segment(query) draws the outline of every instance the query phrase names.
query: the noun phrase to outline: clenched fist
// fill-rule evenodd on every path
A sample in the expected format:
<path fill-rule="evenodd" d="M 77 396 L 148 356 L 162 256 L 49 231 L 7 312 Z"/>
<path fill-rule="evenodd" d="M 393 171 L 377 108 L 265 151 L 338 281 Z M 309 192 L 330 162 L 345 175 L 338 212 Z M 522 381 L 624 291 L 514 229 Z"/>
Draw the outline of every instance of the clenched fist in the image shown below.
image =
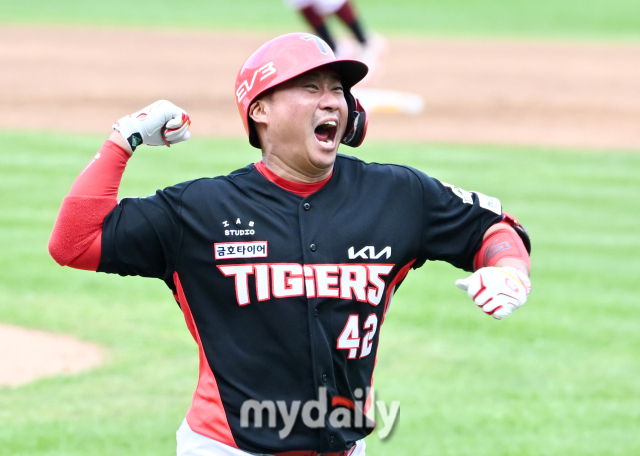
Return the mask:
<path fill-rule="evenodd" d="M 191 122 L 189 116 L 185 111 L 166 100 L 160 100 L 135 113 L 124 117 L 115 122 L 112 128 L 120 132 L 134 151 L 139 144 L 155 146 L 175 144 L 187 140 L 190 136 L 189 127 Z"/>
<path fill-rule="evenodd" d="M 514 267 L 485 267 L 478 270 L 466 279 L 456 280 L 456 287 L 465 290 L 470 298 L 487 314 L 499 320 L 506 316 L 525 303 L 531 289 L 531 282 L 525 273 L 515 268 Z"/>

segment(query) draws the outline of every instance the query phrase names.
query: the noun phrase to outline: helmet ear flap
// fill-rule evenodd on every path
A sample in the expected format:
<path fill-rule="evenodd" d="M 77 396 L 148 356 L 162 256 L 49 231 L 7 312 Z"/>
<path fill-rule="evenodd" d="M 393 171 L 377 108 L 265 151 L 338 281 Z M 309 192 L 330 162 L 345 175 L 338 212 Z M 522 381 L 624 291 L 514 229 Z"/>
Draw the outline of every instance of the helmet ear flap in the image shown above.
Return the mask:
<path fill-rule="evenodd" d="M 249 141 L 250 145 L 256 148 L 260 149 L 261 147 L 260 141 L 256 130 L 254 121 L 249 116 L 248 120 L 249 136 Z"/>
<path fill-rule="evenodd" d="M 344 95 L 346 96 L 350 118 L 347 125 L 346 134 L 340 142 L 351 147 L 357 147 L 361 145 L 365 138 L 368 125 L 368 114 L 357 98 L 356 98 L 349 92 Z"/>

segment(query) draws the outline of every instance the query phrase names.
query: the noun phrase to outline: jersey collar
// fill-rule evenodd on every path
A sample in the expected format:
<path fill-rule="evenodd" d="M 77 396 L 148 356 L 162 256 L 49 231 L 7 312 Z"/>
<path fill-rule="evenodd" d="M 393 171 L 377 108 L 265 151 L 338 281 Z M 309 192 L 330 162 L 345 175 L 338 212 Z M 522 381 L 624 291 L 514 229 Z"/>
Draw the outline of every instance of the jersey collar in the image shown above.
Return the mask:
<path fill-rule="evenodd" d="M 331 178 L 333 173 L 323 181 L 312 183 L 304 183 L 294 182 L 283 178 L 270 171 L 262 160 L 254 164 L 255 168 L 266 178 L 278 186 L 299 196 L 306 197 L 321 189 Z"/>

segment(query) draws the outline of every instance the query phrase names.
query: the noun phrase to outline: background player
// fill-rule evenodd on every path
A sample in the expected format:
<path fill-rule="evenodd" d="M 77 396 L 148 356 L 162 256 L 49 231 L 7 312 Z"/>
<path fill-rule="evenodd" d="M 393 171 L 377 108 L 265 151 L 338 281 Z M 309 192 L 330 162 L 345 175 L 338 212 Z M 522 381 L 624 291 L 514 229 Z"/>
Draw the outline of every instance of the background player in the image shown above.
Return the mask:
<path fill-rule="evenodd" d="M 370 388 L 381 326 L 392 297 L 409 271 L 431 260 L 443 260 L 474 274 L 457 282 L 484 312 L 499 320 L 524 303 L 530 290 L 528 237 L 516 220 L 502 213 L 498 199 L 448 186 L 409 166 L 370 164 L 336 153 L 340 143 L 357 148 L 366 136 L 367 114 L 349 90 L 366 75 L 366 66 L 358 61 L 336 60 L 327 43 L 309 34 L 288 34 L 266 43 L 245 62 L 236 81 L 236 102 L 251 144 L 261 149 L 263 160 L 219 178 L 194 180 L 168 188 L 146 198 L 127 198 L 116 203 L 117 189 L 127 161 L 139 145 L 170 145 L 189 139 L 190 116 L 173 104 L 162 100 L 116 122 L 109 139 L 77 179 L 62 207 L 48 248 L 58 263 L 82 269 L 164 279 L 180 306 L 200 353 L 200 376 L 193 403 L 178 433 L 178 455 L 244 455 L 251 453 L 302 456 L 322 454 L 364 456 L 364 437 L 373 430 L 362 393 Z M 293 411 L 295 405 L 319 403 L 326 394 L 327 404 L 314 426 Z M 253 419 L 243 423 L 242 410 L 250 402 L 279 404 L 254 413 Z M 346 418 L 346 422 L 332 420 L 336 413 Z M 285 435 L 275 430 L 289 429 Z"/>
<path fill-rule="evenodd" d="M 318 36 L 324 40 L 332 49 L 338 58 L 355 58 L 364 62 L 369 67 L 370 75 L 379 67 L 380 60 L 386 46 L 385 42 L 379 35 L 366 31 L 359 15 L 354 9 L 350 0 L 286 0 L 287 4 L 300 13 Z M 334 14 L 342 22 L 346 25 L 357 42 L 355 49 L 351 41 L 337 40 L 327 27 L 326 18 Z"/>

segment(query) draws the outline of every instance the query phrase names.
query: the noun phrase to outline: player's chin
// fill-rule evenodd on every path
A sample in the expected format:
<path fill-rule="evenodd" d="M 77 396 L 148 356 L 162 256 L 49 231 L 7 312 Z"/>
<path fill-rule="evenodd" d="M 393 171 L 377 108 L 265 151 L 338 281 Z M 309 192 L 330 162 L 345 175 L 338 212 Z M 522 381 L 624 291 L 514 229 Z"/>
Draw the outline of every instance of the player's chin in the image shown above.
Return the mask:
<path fill-rule="evenodd" d="M 337 147 L 333 148 L 320 147 L 316 145 L 313 145 L 316 147 L 312 147 L 309 155 L 309 159 L 312 164 L 317 168 L 324 169 L 332 167 L 335 162 L 337 153 Z"/>

